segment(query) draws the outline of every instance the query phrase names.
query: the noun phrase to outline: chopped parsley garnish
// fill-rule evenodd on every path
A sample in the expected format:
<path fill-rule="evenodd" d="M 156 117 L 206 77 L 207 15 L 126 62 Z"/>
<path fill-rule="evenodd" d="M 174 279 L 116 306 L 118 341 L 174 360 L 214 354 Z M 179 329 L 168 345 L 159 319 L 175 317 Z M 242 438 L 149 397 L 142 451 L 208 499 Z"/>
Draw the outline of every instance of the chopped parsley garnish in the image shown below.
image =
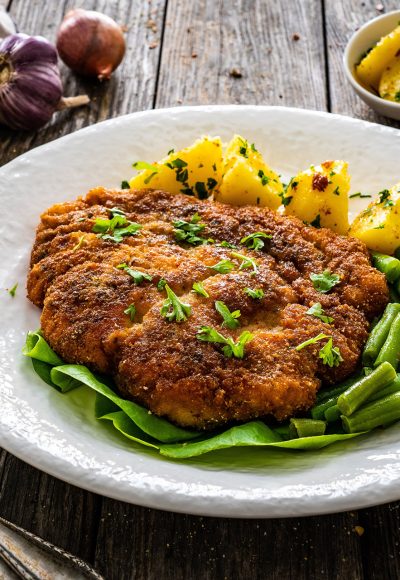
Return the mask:
<path fill-rule="evenodd" d="M 16 283 L 12 288 L 8 290 L 8 292 L 12 298 L 14 298 L 16 294 L 17 286 L 18 288 L 18 283 Z"/>
<path fill-rule="evenodd" d="M 205 289 L 202 282 L 194 282 L 192 287 L 192 291 L 206 298 L 209 298 L 209 295 Z"/>
<path fill-rule="evenodd" d="M 123 180 L 121 183 L 121 189 L 130 189 L 130 185 L 128 181 L 127 180 Z"/>
<path fill-rule="evenodd" d="M 247 288 L 244 289 L 244 292 L 250 297 L 254 299 L 262 299 L 264 296 L 264 291 L 261 289 L 252 289 L 247 287 Z"/>
<path fill-rule="evenodd" d="M 148 177 L 144 179 L 143 183 L 146 185 L 148 185 L 153 178 L 157 173 L 158 172 L 152 172 Z"/>
<path fill-rule="evenodd" d="M 134 222 L 128 221 L 123 211 L 117 208 L 113 208 L 110 210 L 112 217 L 111 219 L 96 218 L 92 231 L 97 234 L 99 238 L 116 242 L 117 243 L 121 242 L 125 236 L 135 235 L 142 227 L 142 225 Z"/>
<path fill-rule="evenodd" d="M 246 158 L 248 158 L 248 148 L 249 146 L 247 140 L 245 140 L 239 137 L 239 144 L 240 142 L 239 149 L 239 154 Z"/>
<path fill-rule="evenodd" d="M 319 356 L 322 360 L 323 364 L 327 365 L 332 368 L 339 365 L 343 360 L 339 348 L 333 346 L 333 341 L 332 336 L 323 347 L 319 350 Z"/>
<path fill-rule="evenodd" d="M 174 153 L 175 150 L 173 148 L 169 150 L 167 154 L 168 156 Z"/>
<path fill-rule="evenodd" d="M 307 340 L 300 344 L 295 347 L 295 351 L 299 351 L 306 347 L 310 345 L 316 344 L 317 342 L 326 338 L 330 338 L 329 335 L 323 334 L 325 333 L 321 333 L 317 335 L 317 336 Z"/>
<path fill-rule="evenodd" d="M 85 235 L 81 235 L 79 239 L 75 246 L 72 248 L 72 252 L 74 252 L 81 248 L 85 241 Z"/>
<path fill-rule="evenodd" d="M 320 303 L 315 303 L 307 310 L 306 314 L 311 315 L 315 317 L 328 324 L 332 323 L 334 319 L 333 318 L 326 315 Z"/>
<path fill-rule="evenodd" d="M 321 228 L 321 219 L 320 214 L 316 214 L 318 215 L 311 221 L 309 225 L 314 227 L 317 228 Z"/>
<path fill-rule="evenodd" d="M 339 186 L 337 186 L 333 192 L 334 194 L 338 196 L 340 195 Z"/>
<path fill-rule="evenodd" d="M 284 192 L 283 192 L 278 195 L 281 197 L 281 198 L 283 206 L 286 207 L 289 205 L 293 198 L 293 196 L 286 196 Z"/>
<path fill-rule="evenodd" d="M 200 222 L 201 218 L 196 212 L 192 217 L 190 222 L 183 220 L 177 220 L 173 222 L 174 229 L 175 239 L 180 242 L 185 242 L 192 245 L 206 244 L 208 240 L 204 238 L 197 235 L 205 229 L 205 224 Z"/>
<path fill-rule="evenodd" d="M 267 175 L 265 175 L 264 171 L 260 169 L 258 172 L 258 176 L 260 179 L 263 186 L 267 185 L 269 183 L 270 179 Z"/>
<path fill-rule="evenodd" d="M 208 192 L 204 182 L 196 182 L 195 185 L 195 190 L 197 194 L 199 199 L 206 199 L 208 196 Z"/>
<path fill-rule="evenodd" d="M 256 148 L 254 143 L 253 142 L 250 146 L 251 150 L 254 152 L 258 152 L 258 150 Z"/>
<path fill-rule="evenodd" d="M 179 158 L 177 158 L 169 162 L 165 163 L 166 166 L 172 169 L 182 169 L 186 167 L 187 167 L 188 163 L 183 160 Z"/>
<path fill-rule="evenodd" d="M 371 229 L 377 230 L 384 229 L 385 227 L 385 225 L 383 224 L 380 225 L 373 228 Z"/>
<path fill-rule="evenodd" d="M 175 321 L 179 323 L 187 320 L 187 319 L 191 314 L 191 306 L 182 302 L 171 289 L 166 283 L 165 288 L 167 294 L 167 298 L 164 302 L 160 311 L 162 316 L 166 318 L 170 322 Z"/>
<path fill-rule="evenodd" d="M 221 349 L 224 355 L 229 358 L 233 357 L 242 359 L 245 353 L 244 348 L 247 343 L 253 339 L 253 335 L 249 331 L 245 331 L 241 334 L 236 342 L 230 337 L 225 337 L 212 327 L 202 326 L 197 333 L 197 339 L 201 341 L 226 345 Z"/>
<path fill-rule="evenodd" d="M 132 164 L 132 167 L 137 170 L 141 171 L 142 170 L 151 171 L 155 173 L 159 172 L 159 167 L 156 165 L 151 164 L 143 161 L 137 161 Z"/>
<path fill-rule="evenodd" d="M 349 198 L 370 198 L 373 196 L 366 194 L 362 194 L 361 192 L 357 192 L 355 193 L 350 195 Z"/>
<path fill-rule="evenodd" d="M 157 284 L 157 289 L 159 292 L 163 291 L 167 282 L 165 279 L 161 278 Z"/>
<path fill-rule="evenodd" d="M 231 243 L 224 240 L 220 244 L 219 242 L 218 246 L 232 249 L 236 249 L 237 247 L 237 246 Z"/>
<path fill-rule="evenodd" d="M 327 293 L 336 285 L 340 282 L 340 277 L 336 274 L 331 274 L 329 270 L 325 270 L 322 274 L 310 273 L 310 278 L 313 284 L 315 290 L 321 293 Z"/>
<path fill-rule="evenodd" d="M 268 239 L 272 239 L 272 234 L 267 234 L 263 232 L 256 232 L 243 237 L 239 242 L 244 245 L 250 249 L 259 250 L 264 247 L 264 242 L 261 238 Z"/>
<path fill-rule="evenodd" d="M 295 347 L 296 350 L 299 351 L 308 346 L 315 344 L 319 341 L 325 339 L 329 339 L 325 345 L 320 349 L 318 357 L 322 359 L 323 363 L 331 367 L 338 366 L 343 360 L 340 351 L 338 347 L 333 347 L 333 339 L 328 335 L 321 333 L 320 334 L 306 341 Z"/>
<path fill-rule="evenodd" d="M 125 263 L 120 263 L 122 264 L 117 265 L 117 269 L 120 269 L 125 271 L 128 275 L 132 277 L 133 280 L 136 285 L 140 285 L 144 280 L 148 281 L 152 281 L 152 276 L 144 272 L 133 269 Z"/>
<path fill-rule="evenodd" d="M 130 304 L 128 308 L 124 310 L 124 314 L 126 314 L 130 319 L 132 321 L 134 320 L 136 313 L 136 308 L 134 304 Z"/>
<path fill-rule="evenodd" d="M 385 189 L 378 193 L 379 197 L 379 203 L 384 205 L 382 206 L 385 207 L 389 207 L 394 205 L 394 202 L 390 199 L 391 193 L 389 190 Z"/>
<path fill-rule="evenodd" d="M 214 178 L 210 177 L 207 180 L 207 188 L 210 193 L 213 189 L 214 189 L 218 182 Z"/>
<path fill-rule="evenodd" d="M 242 261 L 239 267 L 239 270 L 248 269 L 246 268 L 251 268 L 253 269 L 253 273 L 257 273 L 258 271 L 258 266 L 257 262 L 253 259 L 249 257 L 236 252 L 232 252 L 232 256 L 238 259 L 242 260 Z"/>
<path fill-rule="evenodd" d="M 228 329 L 235 329 L 241 325 L 237 319 L 241 316 L 240 310 L 236 310 L 231 312 L 224 302 L 220 301 L 215 301 L 215 307 L 216 311 L 220 314 L 223 319 L 222 327 L 226 326 Z"/>
<path fill-rule="evenodd" d="M 235 268 L 235 264 L 230 261 L 230 260 L 225 259 L 220 261 L 214 265 L 207 267 L 214 270 L 221 274 L 226 274 L 233 270 Z"/>

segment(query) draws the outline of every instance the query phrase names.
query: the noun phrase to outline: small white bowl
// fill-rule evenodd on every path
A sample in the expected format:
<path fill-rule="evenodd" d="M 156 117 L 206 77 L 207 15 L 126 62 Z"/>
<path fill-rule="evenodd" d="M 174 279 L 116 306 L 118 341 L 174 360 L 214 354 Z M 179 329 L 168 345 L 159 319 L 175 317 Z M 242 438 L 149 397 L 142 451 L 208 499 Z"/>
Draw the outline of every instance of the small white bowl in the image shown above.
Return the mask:
<path fill-rule="evenodd" d="M 369 49 L 383 37 L 393 31 L 399 23 L 400 19 L 400 9 L 380 16 L 370 21 L 364 25 L 352 36 L 347 45 L 344 54 L 344 66 L 347 77 L 353 88 L 360 98 L 372 108 L 383 115 L 400 121 L 400 103 L 385 100 L 364 88 L 357 79 L 355 72 L 355 67 L 360 60 L 360 56 Z"/>

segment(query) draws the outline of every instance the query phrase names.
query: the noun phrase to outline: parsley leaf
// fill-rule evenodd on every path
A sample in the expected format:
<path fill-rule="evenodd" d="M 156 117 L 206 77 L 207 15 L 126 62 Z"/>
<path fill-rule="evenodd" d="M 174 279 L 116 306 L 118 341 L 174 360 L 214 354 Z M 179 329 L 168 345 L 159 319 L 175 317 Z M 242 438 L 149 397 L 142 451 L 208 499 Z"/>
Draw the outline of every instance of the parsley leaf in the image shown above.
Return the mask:
<path fill-rule="evenodd" d="M 208 268 L 212 269 L 220 273 L 220 274 L 224 274 L 228 273 L 234 269 L 235 265 L 229 260 L 224 259 L 220 261 L 216 264 L 213 266 L 208 266 Z"/>
<path fill-rule="evenodd" d="M 243 237 L 239 242 L 244 245 L 250 249 L 259 250 L 264 247 L 264 241 L 260 238 L 269 239 L 273 238 L 271 234 L 267 234 L 263 232 L 256 232 Z"/>
<path fill-rule="evenodd" d="M 159 172 L 159 167 L 156 165 L 150 164 L 146 162 L 142 161 L 137 161 L 132 164 L 132 167 L 137 170 L 144 170 L 151 171 L 155 173 Z"/>
<path fill-rule="evenodd" d="M 220 301 L 215 301 L 215 307 L 216 311 L 220 314 L 223 319 L 222 327 L 223 325 L 230 329 L 235 329 L 241 325 L 237 319 L 241 316 L 240 310 L 236 310 L 231 312 L 224 302 Z"/>
<path fill-rule="evenodd" d="M 195 185 L 195 190 L 197 194 L 199 199 L 206 199 L 208 196 L 209 195 L 206 187 L 204 182 L 196 182 Z"/>
<path fill-rule="evenodd" d="M 125 263 L 120 263 L 122 264 L 117 265 L 117 269 L 121 269 L 125 271 L 128 275 L 132 277 L 134 282 L 136 285 L 140 285 L 144 280 L 148 281 L 152 281 L 152 276 L 144 272 L 132 269 L 132 268 Z"/>
<path fill-rule="evenodd" d="M 128 308 L 124 310 L 124 314 L 126 314 L 130 319 L 132 321 L 134 320 L 136 313 L 136 308 L 134 304 L 130 304 Z"/>
<path fill-rule="evenodd" d="M 130 185 L 128 181 L 127 180 L 123 180 L 121 183 L 121 189 L 130 189 Z"/>
<path fill-rule="evenodd" d="M 81 235 L 79 239 L 75 246 L 73 247 L 71 251 L 74 252 L 81 248 L 85 242 L 85 235 Z"/>
<path fill-rule="evenodd" d="M 340 277 L 336 274 L 331 274 L 329 270 L 325 270 L 322 274 L 310 273 L 310 278 L 313 284 L 315 290 L 321 293 L 327 293 L 336 285 L 340 283 Z"/>
<path fill-rule="evenodd" d="M 222 350 L 224 355 L 229 358 L 233 357 L 242 359 L 245 353 L 244 348 L 247 343 L 252 340 L 254 336 L 249 331 L 245 331 L 241 334 L 236 342 L 230 337 L 225 337 L 216 330 L 211 327 L 203 326 L 197 331 L 197 340 L 225 345 Z"/>
<path fill-rule="evenodd" d="M 18 288 L 18 283 L 16 283 L 12 288 L 8 290 L 8 292 L 12 298 L 14 298 L 16 294 L 17 286 Z"/>
<path fill-rule="evenodd" d="M 318 215 L 311 221 L 309 225 L 316 228 L 321 228 L 321 225 L 320 221 L 321 219 L 320 214 L 316 214 Z"/>
<path fill-rule="evenodd" d="M 192 292 L 194 292 L 206 298 L 209 298 L 209 295 L 205 289 L 202 282 L 194 282 L 192 288 Z"/>
<path fill-rule="evenodd" d="M 327 365 L 332 368 L 339 365 L 343 360 L 339 348 L 333 346 L 332 336 L 320 350 L 319 353 L 319 358 L 322 358 L 323 364 Z"/>
<path fill-rule="evenodd" d="M 232 252 L 232 256 L 236 258 L 241 259 L 242 261 L 239 267 L 239 270 L 247 269 L 248 268 L 252 268 L 254 274 L 258 272 L 258 266 L 257 262 L 253 259 L 249 257 L 236 252 Z"/>
<path fill-rule="evenodd" d="M 174 229 L 175 239 L 180 242 L 185 242 L 192 245 L 206 244 L 209 241 L 203 237 L 196 235 L 205 229 L 205 224 L 200 222 L 200 217 L 196 212 L 192 217 L 190 222 L 183 220 L 177 220 L 173 222 Z"/>
<path fill-rule="evenodd" d="M 316 344 L 319 341 L 327 338 L 331 338 L 328 335 L 321 333 L 317 335 L 317 336 L 307 340 L 295 347 L 295 351 L 299 351 L 306 347 L 310 345 Z"/>
<path fill-rule="evenodd" d="M 239 154 L 246 158 L 248 158 L 248 150 L 249 144 L 248 146 L 248 141 L 240 137 L 238 138 L 239 142 Z"/>
<path fill-rule="evenodd" d="M 125 236 L 134 235 L 142 228 L 142 225 L 134 222 L 128 221 L 123 211 L 118 208 L 112 208 L 110 211 L 112 215 L 111 219 L 96 218 L 92 231 L 97 234 L 99 238 L 116 242 L 117 243 L 121 242 Z"/>
<path fill-rule="evenodd" d="M 306 314 L 311 315 L 315 317 L 328 324 L 332 323 L 334 319 L 333 318 L 326 315 L 320 303 L 315 303 L 307 310 Z"/>
<path fill-rule="evenodd" d="M 160 311 L 162 316 L 166 318 L 169 322 L 174 321 L 179 323 L 187 320 L 187 319 L 191 314 L 191 306 L 182 302 L 171 289 L 166 283 L 165 288 L 167 294 L 167 298 L 164 302 Z"/>
<path fill-rule="evenodd" d="M 157 284 L 157 289 L 159 292 L 163 291 L 167 282 L 165 279 L 161 278 Z"/>
<path fill-rule="evenodd" d="M 384 205 L 382 206 L 385 207 L 389 207 L 394 205 L 394 202 L 390 199 L 391 193 L 389 190 L 385 189 L 378 193 L 379 197 L 379 203 Z"/>
<path fill-rule="evenodd" d="M 264 171 L 260 169 L 258 172 L 258 176 L 260 179 L 263 186 L 267 185 L 269 183 L 270 179 L 267 175 L 265 175 Z"/>
<path fill-rule="evenodd" d="M 264 296 L 264 291 L 261 289 L 252 289 L 247 287 L 247 288 L 244 289 L 244 292 L 250 297 L 254 299 L 262 299 Z"/>
<path fill-rule="evenodd" d="M 349 197 L 350 199 L 359 197 L 360 198 L 370 198 L 373 196 L 366 194 L 362 194 L 361 192 L 357 192 L 355 193 L 350 195 Z"/>
<path fill-rule="evenodd" d="M 224 247 L 232 249 L 236 249 L 237 247 L 237 246 L 224 240 L 220 244 L 219 242 L 218 246 L 223 247 Z"/>

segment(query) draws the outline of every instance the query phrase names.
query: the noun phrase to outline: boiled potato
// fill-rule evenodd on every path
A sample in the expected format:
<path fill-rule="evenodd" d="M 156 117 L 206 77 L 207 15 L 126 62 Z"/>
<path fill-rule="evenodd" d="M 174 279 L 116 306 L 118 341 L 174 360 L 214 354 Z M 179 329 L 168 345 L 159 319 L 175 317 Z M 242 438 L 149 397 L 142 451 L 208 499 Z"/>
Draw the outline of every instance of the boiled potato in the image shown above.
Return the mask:
<path fill-rule="evenodd" d="M 400 54 L 390 61 L 383 73 L 379 85 L 379 93 L 382 98 L 396 102 L 400 102 Z"/>
<path fill-rule="evenodd" d="M 176 152 L 172 151 L 166 158 L 151 165 L 141 162 L 133 165 L 140 169 L 145 169 L 129 181 L 131 189 L 141 189 L 145 188 L 160 189 L 173 193 L 182 193 L 190 195 L 194 195 L 200 199 L 204 199 L 213 193 L 214 189 L 219 186 L 222 179 L 222 144 L 220 138 L 204 137 L 194 142 L 191 146 Z"/>
<path fill-rule="evenodd" d="M 359 79 L 366 88 L 378 91 L 379 87 L 379 82 L 383 72 L 396 55 L 400 49 L 400 24 L 389 34 L 383 37 L 368 53 L 356 67 L 356 73 Z"/>
<path fill-rule="evenodd" d="M 350 178 L 347 171 L 348 164 L 342 161 L 327 161 L 318 166 L 313 166 L 294 177 L 288 185 L 283 199 L 286 214 L 295 216 L 307 223 L 316 227 L 326 227 L 345 235 L 349 228 L 348 217 L 348 194 L 350 187 Z"/>
<path fill-rule="evenodd" d="M 236 134 L 227 147 L 224 158 L 224 174 L 220 188 L 215 191 L 215 200 L 232 205 L 256 205 L 269 207 L 276 210 L 282 202 L 280 196 L 283 192 L 283 186 L 278 175 L 265 163 L 262 156 L 254 146 Z"/>
<path fill-rule="evenodd" d="M 396 249 L 400 246 L 400 182 L 390 190 L 384 190 L 380 192 L 378 198 L 369 204 L 367 208 L 358 215 L 352 224 L 350 230 L 349 235 L 362 240 L 371 249 L 386 254 L 393 254 Z"/>

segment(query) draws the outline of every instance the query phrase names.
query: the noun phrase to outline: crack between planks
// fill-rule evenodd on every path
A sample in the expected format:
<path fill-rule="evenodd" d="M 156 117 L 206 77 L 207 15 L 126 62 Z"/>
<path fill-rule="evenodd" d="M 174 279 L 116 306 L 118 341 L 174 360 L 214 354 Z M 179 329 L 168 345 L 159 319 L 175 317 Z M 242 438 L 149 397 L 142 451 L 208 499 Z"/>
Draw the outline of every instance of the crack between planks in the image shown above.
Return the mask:
<path fill-rule="evenodd" d="M 152 105 L 152 109 L 156 108 L 158 93 L 160 76 L 162 59 L 164 40 L 166 28 L 167 16 L 169 0 L 165 0 L 164 11 L 162 23 L 162 27 L 160 39 L 159 52 L 157 65 L 155 86 L 153 100 Z"/>
<path fill-rule="evenodd" d="M 331 94 L 330 79 L 329 60 L 328 37 L 327 25 L 326 12 L 326 0 L 321 0 L 322 22 L 324 60 L 325 64 L 326 88 L 326 103 L 327 111 L 331 112 Z"/>

